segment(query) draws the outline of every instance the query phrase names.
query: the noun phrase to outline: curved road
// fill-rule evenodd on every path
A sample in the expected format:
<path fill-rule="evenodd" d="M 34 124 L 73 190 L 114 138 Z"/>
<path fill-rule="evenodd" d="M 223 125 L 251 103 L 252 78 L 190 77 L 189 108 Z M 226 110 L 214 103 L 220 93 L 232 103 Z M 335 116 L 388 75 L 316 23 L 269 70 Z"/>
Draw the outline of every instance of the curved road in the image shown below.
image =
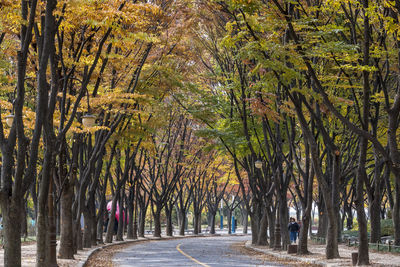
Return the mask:
<path fill-rule="evenodd" d="M 113 259 L 114 265 L 123 267 L 134 266 L 144 266 L 148 267 L 153 266 L 201 266 L 205 267 L 224 266 L 229 267 L 233 266 L 237 267 L 252 266 L 284 266 L 278 264 L 266 262 L 256 259 L 250 257 L 230 248 L 232 244 L 249 240 L 250 236 L 220 236 L 216 237 L 192 238 L 145 242 L 128 247 L 116 254 Z"/>

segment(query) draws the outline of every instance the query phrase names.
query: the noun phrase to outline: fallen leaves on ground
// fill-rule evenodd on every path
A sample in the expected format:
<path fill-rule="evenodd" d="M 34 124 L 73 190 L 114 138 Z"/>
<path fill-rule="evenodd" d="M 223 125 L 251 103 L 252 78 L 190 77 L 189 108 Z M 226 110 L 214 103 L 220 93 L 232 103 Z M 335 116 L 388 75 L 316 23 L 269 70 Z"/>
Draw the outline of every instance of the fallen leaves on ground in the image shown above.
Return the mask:
<path fill-rule="evenodd" d="M 281 264 L 287 266 L 299 266 L 316 267 L 321 265 L 302 262 L 274 257 L 251 249 L 246 247 L 245 246 L 245 242 L 238 242 L 240 243 L 235 243 L 231 245 L 231 249 L 240 253 L 244 255 L 246 255 L 264 262 L 265 263 L 276 263 Z"/>
<path fill-rule="evenodd" d="M 113 263 L 112 260 L 114 256 L 114 254 L 119 252 L 125 248 L 128 247 L 138 244 L 140 244 L 147 241 L 135 241 L 137 242 L 132 242 L 119 245 L 112 245 L 98 250 L 91 255 L 88 260 L 85 266 L 88 267 L 113 267 Z"/>

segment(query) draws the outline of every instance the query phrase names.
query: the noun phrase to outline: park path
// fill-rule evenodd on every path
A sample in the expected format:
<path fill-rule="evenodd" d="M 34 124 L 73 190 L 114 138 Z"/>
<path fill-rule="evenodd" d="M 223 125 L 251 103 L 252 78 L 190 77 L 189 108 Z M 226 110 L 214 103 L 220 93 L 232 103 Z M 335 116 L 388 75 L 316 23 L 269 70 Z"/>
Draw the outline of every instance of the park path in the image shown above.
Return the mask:
<path fill-rule="evenodd" d="M 199 238 L 193 238 L 169 240 L 150 241 L 145 243 L 133 245 L 117 254 L 113 262 L 125 267 L 132 266 L 169 266 L 202 266 L 191 259 L 190 257 L 208 266 L 283 266 L 271 263 L 266 260 L 261 260 L 256 257 L 251 258 L 234 251 L 230 247 L 231 245 L 239 242 L 243 243 L 251 238 L 250 236 L 219 236 Z M 304 260 L 322 266 L 351 266 L 351 253 L 356 252 L 356 248 L 347 246 L 343 244 L 339 245 L 340 259 L 328 260 L 325 259 L 325 245 L 313 244 L 310 240 L 309 247 L 311 254 L 306 256 L 288 255 L 286 251 L 274 251 L 271 249 L 263 247 L 253 247 L 248 241 L 246 246 L 266 254 L 274 257 L 274 261 L 280 258 L 295 261 L 300 261 L 297 266 L 304 266 Z M 370 251 L 370 259 L 373 266 L 400 266 L 400 254 L 387 253 Z M 74 260 L 58 260 L 59 267 L 73 267 L 82 266 L 92 251 L 102 245 L 79 251 Z M 22 267 L 28 267 L 35 266 L 36 256 L 36 243 L 22 245 Z M 137 258 L 148 262 L 142 265 L 132 265 L 131 260 Z M 0 266 L 3 266 L 3 250 L 0 248 Z M 152 260 L 156 264 L 149 264 Z M 183 253 L 176 248 L 180 244 L 179 248 Z M 117 244 L 122 242 L 115 242 L 112 244 Z M 144 248 L 138 249 L 140 245 Z"/>
<path fill-rule="evenodd" d="M 114 255 L 113 262 L 115 266 L 125 267 L 136 266 L 150 267 L 154 266 L 197 266 L 210 267 L 217 266 L 224 267 L 267 266 L 285 266 L 279 264 L 268 262 L 242 254 L 238 251 L 230 247 L 238 243 L 242 243 L 250 239 L 250 236 L 219 236 L 215 237 L 193 238 L 148 242 L 131 246 Z"/>

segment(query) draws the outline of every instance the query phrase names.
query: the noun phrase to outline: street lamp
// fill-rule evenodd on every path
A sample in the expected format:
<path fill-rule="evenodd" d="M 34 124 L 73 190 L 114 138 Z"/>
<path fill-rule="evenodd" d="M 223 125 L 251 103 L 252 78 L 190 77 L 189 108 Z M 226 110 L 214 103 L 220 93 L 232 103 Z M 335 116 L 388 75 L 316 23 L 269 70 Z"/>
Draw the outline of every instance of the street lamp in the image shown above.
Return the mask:
<path fill-rule="evenodd" d="M 277 214 L 276 218 L 275 231 L 275 235 L 274 250 L 280 250 L 282 249 L 281 242 L 281 237 L 280 220 L 279 203 L 277 203 L 276 210 Z"/>
<path fill-rule="evenodd" d="M 89 128 L 95 126 L 95 124 L 96 116 L 89 114 L 85 114 L 87 115 L 82 116 L 82 124 L 87 128 Z"/>
<path fill-rule="evenodd" d="M 220 203 L 220 228 L 222 231 L 223 227 L 223 201 L 221 198 Z"/>
<path fill-rule="evenodd" d="M 86 89 L 87 93 L 87 113 L 83 116 L 82 117 L 82 124 L 86 127 L 84 128 L 89 128 L 95 126 L 95 124 L 96 116 L 91 114 L 91 111 L 89 97 L 89 91 L 87 90 Z"/>
<path fill-rule="evenodd" d="M 261 169 L 262 167 L 262 161 L 261 160 L 257 160 L 255 163 L 255 167 L 258 169 Z"/>
<path fill-rule="evenodd" d="M 12 127 L 13 122 L 15 115 L 13 114 L 11 114 L 5 117 L 6 121 L 6 124 L 10 127 Z"/>

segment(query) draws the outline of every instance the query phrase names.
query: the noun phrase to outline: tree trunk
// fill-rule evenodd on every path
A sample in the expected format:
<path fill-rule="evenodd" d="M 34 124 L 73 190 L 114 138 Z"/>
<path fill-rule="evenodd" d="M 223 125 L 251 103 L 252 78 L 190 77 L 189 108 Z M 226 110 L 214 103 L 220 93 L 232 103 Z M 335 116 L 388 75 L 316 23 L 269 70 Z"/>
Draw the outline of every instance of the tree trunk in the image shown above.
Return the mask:
<path fill-rule="evenodd" d="M 202 233 L 202 226 L 201 215 L 201 211 L 198 215 L 198 234 Z"/>
<path fill-rule="evenodd" d="M 167 221 L 166 228 L 166 235 L 169 236 L 173 236 L 173 232 L 172 217 L 172 207 L 171 205 L 169 209 L 167 206 L 166 211 L 166 217 Z"/>
<path fill-rule="evenodd" d="M 186 212 L 181 210 L 180 211 L 179 213 L 181 217 L 181 224 L 179 225 L 180 229 L 179 235 L 184 236 L 185 234 L 186 217 Z"/>
<path fill-rule="evenodd" d="M 351 230 L 353 227 L 353 213 L 350 205 L 345 205 L 347 206 L 348 206 L 348 207 L 345 212 L 346 212 L 347 216 L 346 224 L 347 230 Z"/>
<path fill-rule="evenodd" d="M 216 212 L 211 212 L 211 219 L 210 230 L 210 234 L 214 234 L 216 233 L 215 230 L 215 224 Z"/>
<path fill-rule="evenodd" d="M 22 221 L 21 228 L 21 237 L 23 237 L 25 241 L 26 237 L 27 239 L 28 233 L 27 216 L 26 200 L 24 199 L 22 204 L 21 207 L 21 217 Z"/>
<path fill-rule="evenodd" d="M 395 181 L 395 195 L 394 204 L 392 212 L 392 217 L 394 229 L 394 231 L 395 245 L 398 246 L 400 245 L 400 185 L 397 179 Z"/>
<path fill-rule="evenodd" d="M 274 215 L 275 213 L 273 208 L 267 208 L 268 223 L 269 229 L 268 227 L 269 232 L 270 242 L 269 241 L 270 248 L 272 248 L 274 247 L 275 233 L 275 217 Z"/>
<path fill-rule="evenodd" d="M 266 209 L 264 209 L 264 212 L 260 222 L 257 244 L 259 246 L 267 246 L 268 244 L 268 239 L 267 241 L 268 234 L 267 236 L 268 222 L 268 218 Z"/>
<path fill-rule="evenodd" d="M 47 240 L 46 244 L 47 244 L 48 255 L 46 259 L 47 263 L 47 266 L 52 267 L 58 267 L 56 253 L 57 255 L 56 246 L 57 248 L 56 231 L 56 216 L 54 216 L 56 212 L 56 207 L 54 199 L 53 181 L 51 179 L 49 187 L 48 206 L 48 223 L 49 227 L 47 233 Z M 53 171 L 55 172 L 54 168 Z"/>
<path fill-rule="evenodd" d="M 11 198 L 10 202 L 8 199 L 2 200 L 3 229 L 4 237 L 4 267 L 21 267 L 21 235 L 20 231 L 21 213 L 20 211 L 21 207 L 21 198 L 16 198 L 18 199 Z"/>
<path fill-rule="evenodd" d="M 36 254 L 37 252 L 36 262 L 36 266 L 39 267 L 46 266 L 48 259 L 48 249 L 49 244 L 47 244 L 48 239 L 47 233 L 49 229 L 48 221 L 47 217 L 48 213 L 47 210 L 48 206 L 47 200 L 48 202 L 49 193 L 50 177 L 52 173 L 51 169 L 53 165 L 52 159 L 52 155 L 53 147 L 49 142 L 46 146 L 46 150 L 44 158 L 43 168 L 42 173 L 42 178 L 40 183 L 38 207 L 37 230 L 37 236 L 36 234 L 37 243 L 37 247 Z"/>
<path fill-rule="evenodd" d="M 194 212 L 194 226 L 193 224 L 194 230 L 194 234 L 197 235 L 199 234 L 199 227 L 202 227 L 198 225 L 200 224 L 199 214 L 196 212 Z"/>
<path fill-rule="evenodd" d="M 314 171 L 312 170 L 310 175 L 308 177 L 305 184 L 306 188 L 305 189 L 305 207 L 303 207 L 302 226 L 301 224 L 299 239 L 297 255 L 298 254 L 300 255 L 309 254 L 308 247 L 308 231 L 311 227 L 310 225 L 311 219 L 311 215 L 313 200 L 312 196 L 313 192 L 314 176 Z"/>
<path fill-rule="evenodd" d="M 73 192 L 73 188 L 68 181 L 64 184 L 64 188 L 61 195 L 61 226 L 60 247 L 58 253 L 58 257 L 62 259 L 73 259 L 74 252 L 73 247 L 73 219 L 72 208 Z"/>
<path fill-rule="evenodd" d="M 258 215 L 254 214 L 256 213 L 254 211 L 250 216 L 251 229 L 252 235 L 252 244 L 255 245 L 256 245 L 258 240 L 258 236 L 259 222 Z"/>
<path fill-rule="evenodd" d="M 231 225 L 232 217 L 232 210 L 228 207 L 227 213 L 228 212 L 227 216 L 228 230 L 228 234 L 232 234 L 232 223 Z M 258 240 L 258 235 L 257 238 Z"/>
<path fill-rule="evenodd" d="M 161 237 L 161 208 L 158 206 L 157 205 L 157 210 L 153 213 L 154 223 L 154 232 L 153 236 L 156 237 Z"/>
<path fill-rule="evenodd" d="M 89 207 L 88 205 L 89 211 L 90 221 L 91 239 L 91 244 L 92 246 L 96 246 L 97 244 L 97 229 L 96 216 L 96 212 L 95 199 L 94 195 L 90 198 Z"/>
<path fill-rule="evenodd" d="M 129 199 L 128 203 L 127 204 L 128 222 L 127 229 L 127 239 L 134 239 L 133 225 L 134 219 L 134 207 L 133 203 L 134 199 L 134 190 L 135 189 L 131 188 L 128 199 Z"/>
<path fill-rule="evenodd" d="M 381 237 L 380 210 L 380 197 L 379 200 L 374 198 L 374 199 L 371 203 L 370 208 L 369 206 L 369 211 L 371 226 L 370 242 L 372 243 L 376 243 L 380 242 Z M 375 190 L 380 190 L 376 188 L 375 186 Z"/>
<path fill-rule="evenodd" d="M 75 235 L 76 245 L 75 243 L 76 248 L 74 252 L 76 253 L 78 249 L 79 250 L 83 250 L 83 234 L 81 225 L 80 220 L 76 222 Z"/>
<path fill-rule="evenodd" d="M 141 207 L 141 209 L 139 219 L 139 226 L 138 233 L 139 237 L 143 237 L 143 238 L 145 237 L 144 232 L 145 234 L 145 227 L 146 211 L 145 213 L 144 208 Z"/>
<path fill-rule="evenodd" d="M 339 211 L 337 205 L 338 204 L 337 187 L 339 171 L 339 164 L 336 157 L 333 166 L 333 170 L 331 174 L 332 180 L 331 188 L 331 192 L 323 191 L 323 195 L 328 219 L 328 229 L 326 239 L 326 255 L 327 259 L 339 258 L 338 241 L 338 224 L 339 220 L 338 219 Z M 324 179 L 323 177 L 320 179 Z M 314 167 L 315 170 L 315 164 Z"/>
<path fill-rule="evenodd" d="M 178 227 L 180 227 L 182 218 L 181 217 L 180 209 L 179 208 L 177 204 L 178 203 L 175 203 L 175 207 L 177 215 Z"/>
<path fill-rule="evenodd" d="M 88 211 L 86 207 L 83 212 L 84 220 L 84 224 L 83 243 L 83 247 L 86 248 L 91 248 L 92 244 L 91 239 L 91 227 L 92 225 L 90 221 L 91 221 L 91 216 Z"/>
<path fill-rule="evenodd" d="M 242 220 L 243 230 L 243 234 L 247 234 L 248 232 L 248 212 L 245 206 L 243 204 L 242 209 Z"/>
<path fill-rule="evenodd" d="M 319 202 L 318 209 L 318 225 L 317 236 L 319 237 L 323 237 L 325 238 L 327 234 L 328 222 L 326 213 L 325 209 L 325 205 L 323 201 L 323 200 Z"/>
<path fill-rule="evenodd" d="M 369 265 L 369 250 L 368 243 L 367 226 L 367 222 L 364 207 L 364 192 L 363 188 L 364 186 L 364 182 L 367 178 L 365 169 L 366 155 L 368 147 L 368 142 L 366 138 L 361 138 L 360 145 L 360 150 L 359 163 L 357 171 L 356 194 L 356 203 L 357 219 L 359 226 L 359 236 L 358 259 L 357 265 Z"/>
<path fill-rule="evenodd" d="M 280 226 L 282 242 L 282 246 L 286 248 L 286 246 L 290 244 L 290 239 L 288 230 L 286 226 L 287 226 L 289 221 L 288 214 L 288 206 L 286 205 L 287 201 L 286 192 L 285 190 L 285 194 L 281 194 L 280 201 L 280 203 L 285 203 L 281 205 L 278 205 L 279 211 Z"/>
<path fill-rule="evenodd" d="M 101 213 L 97 222 L 97 240 L 99 244 L 104 244 L 103 234 L 104 230 L 103 228 L 104 226 L 105 221 L 104 220 L 104 215 L 102 212 L 102 215 Z"/>

